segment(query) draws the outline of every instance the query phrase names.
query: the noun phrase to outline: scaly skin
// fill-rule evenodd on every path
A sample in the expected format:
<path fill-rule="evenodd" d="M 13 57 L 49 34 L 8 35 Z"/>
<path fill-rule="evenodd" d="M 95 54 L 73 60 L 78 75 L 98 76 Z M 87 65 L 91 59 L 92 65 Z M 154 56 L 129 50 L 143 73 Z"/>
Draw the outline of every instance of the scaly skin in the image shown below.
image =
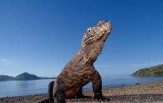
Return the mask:
<path fill-rule="evenodd" d="M 82 87 L 87 84 L 87 83 L 92 82 L 93 89 L 94 93 L 94 98 L 100 100 L 100 99 L 103 100 L 107 99 L 103 97 L 102 92 L 102 82 L 101 77 L 97 71 L 96 71 L 94 66 L 93 64 L 96 60 L 98 56 L 101 52 L 103 48 L 104 43 L 111 31 L 111 26 L 110 22 L 104 21 L 100 21 L 96 26 L 88 28 L 83 37 L 81 47 L 79 51 L 77 53 L 66 65 L 55 81 L 52 81 L 49 85 L 49 101 L 52 103 L 66 103 L 65 98 L 84 97 L 82 93 Z"/>

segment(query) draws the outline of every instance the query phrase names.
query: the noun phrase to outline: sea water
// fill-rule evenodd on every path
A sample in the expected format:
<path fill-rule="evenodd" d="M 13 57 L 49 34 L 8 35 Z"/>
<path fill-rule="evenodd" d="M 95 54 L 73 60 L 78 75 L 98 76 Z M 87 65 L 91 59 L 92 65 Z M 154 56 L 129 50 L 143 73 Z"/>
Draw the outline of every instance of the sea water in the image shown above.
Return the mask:
<path fill-rule="evenodd" d="M 47 93 L 48 87 L 48 83 L 54 79 L 46 79 L 44 80 L 38 80 L 20 81 L 0 81 L 0 97 L 4 97 L 19 96 L 29 95 L 38 94 Z M 128 75 L 117 75 L 119 76 L 112 75 L 114 76 L 110 76 L 102 77 L 103 85 L 104 88 L 109 88 L 113 87 L 129 85 L 133 85 L 139 83 L 141 84 L 146 83 L 154 82 L 163 81 L 163 77 L 135 77 Z M 90 83 L 87 85 L 83 87 L 86 89 L 90 89 L 92 88 L 92 84 Z"/>

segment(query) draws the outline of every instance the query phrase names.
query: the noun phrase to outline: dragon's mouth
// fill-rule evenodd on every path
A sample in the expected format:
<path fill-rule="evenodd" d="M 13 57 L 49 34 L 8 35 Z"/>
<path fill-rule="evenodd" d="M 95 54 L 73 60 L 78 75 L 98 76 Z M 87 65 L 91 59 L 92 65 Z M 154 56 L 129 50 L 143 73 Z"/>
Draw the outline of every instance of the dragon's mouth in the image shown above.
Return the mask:
<path fill-rule="evenodd" d="M 109 29 L 105 26 L 103 25 L 102 25 L 101 28 L 106 31 Z"/>
<path fill-rule="evenodd" d="M 99 29 L 100 27 L 99 32 L 101 33 L 98 34 L 97 32 L 98 35 L 95 36 L 95 39 L 98 41 L 102 39 L 103 38 L 105 40 L 110 32 L 111 32 L 111 26 L 110 21 L 100 21 L 97 25 Z"/>
<path fill-rule="evenodd" d="M 107 33 L 111 32 L 111 26 L 110 21 L 101 21 L 97 24 L 101 29 L 101 31 L 105 31 Z"/>

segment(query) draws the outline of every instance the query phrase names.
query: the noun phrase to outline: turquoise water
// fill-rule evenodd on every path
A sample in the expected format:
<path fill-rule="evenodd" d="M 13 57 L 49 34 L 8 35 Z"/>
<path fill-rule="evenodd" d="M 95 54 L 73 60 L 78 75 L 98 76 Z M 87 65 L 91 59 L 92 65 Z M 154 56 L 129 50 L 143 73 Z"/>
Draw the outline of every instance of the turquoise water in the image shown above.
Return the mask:
<path fill-rule="evenodd" d="M 43 93 L 47 93 L 47 91 L 48 83 L 54 79 L 47 79 L 45 80 L 38 80 L 22 81 L 6 81 L 0 82 L 0 97 L 6 97 L 26 95 L 38 94 Z M 102 78 L 103 82 L 103 87 L 114 87 L 126 85 L 132 85 L 138 83 L 142 83 L 140 84 L 154 82 L 163 81 L 163 77 L 135 77 L 124 75 L 120 75 L 122 76 L 112 76 L 104 77 Z M 92 83 L 90 83 L 83 88 L 88 89 L 90 89 L 92 87 L 91 84 Z"/>

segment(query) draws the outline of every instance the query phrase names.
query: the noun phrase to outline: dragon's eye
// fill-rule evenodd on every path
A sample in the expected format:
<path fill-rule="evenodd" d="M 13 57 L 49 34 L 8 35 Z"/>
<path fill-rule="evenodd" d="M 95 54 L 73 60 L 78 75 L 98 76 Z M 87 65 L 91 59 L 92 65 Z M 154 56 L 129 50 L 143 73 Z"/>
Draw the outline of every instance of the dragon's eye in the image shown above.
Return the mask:
<path fill-rule="evenodd" d="M 91 30 L 91 28 L 89 28 L 88 27 L 87 32 L 90 32 Z"/>

